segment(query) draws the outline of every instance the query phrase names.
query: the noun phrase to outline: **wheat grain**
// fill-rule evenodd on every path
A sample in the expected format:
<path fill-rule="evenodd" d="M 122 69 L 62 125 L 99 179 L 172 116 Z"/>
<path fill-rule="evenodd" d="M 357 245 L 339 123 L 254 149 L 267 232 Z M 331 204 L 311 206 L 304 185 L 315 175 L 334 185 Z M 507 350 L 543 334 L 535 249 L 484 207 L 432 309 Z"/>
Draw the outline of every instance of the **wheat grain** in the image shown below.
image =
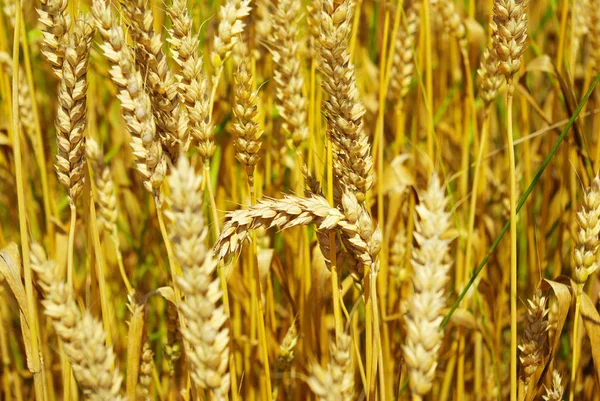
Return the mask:
<path fill-rule="evenodd" d="M 81 19 L 76 22 L 72 32 L 69 37 L 65 53 L 58 99 L 59 105 L 56 119 L 57 141 L 56 170 L 59 181 L 68 192 L 69 202 L 74 203 L 84 187 L 85 147 L 84 133 L 86 128 L 87 73 L 88 61 L 94 30 L 86 19 Z"/>
<path fill-rule="evenodd" d="M 486 107 L 486 108 L 494 101 L 497 96 L 499 88 L 502 84 L 502 78 L 498 70 L 499 66 L 499 62 L 495 48 L 490 49 L 486 48 L 484 51 L 480 67 L 477 71 L 480 78 L 480 89 L 479 93 Z"/>
<path fill-rule="evenodd" d="M 414 400 L 421 400 L 431 389 L 437 367 L 438 351 L 442 343 L 443 333 L 439 328 L 443 316 L 442 312 L 445 302 L 445 288 L 450 267 L 449 258 L 450 239 L 444 236 L 450 228 L 450 215 L 445 209 L 448 201 L 440 184 L 439 179 L 435 173 L 431 177 L 426 192 L 419 197 L 421 202 L 416 208 L 418 217 L 415 227 L 414 237 L 417 246 L 413 248 L 411 262 L 414 270 L 413 277 L 414 294 L 408 299 L 408 314 L 405 319 L 406 323 L 406 342 L 403 349 L 410 379 L 410 386 Z"/>
<path fill-rule="evenodd" d="M 154 354 L 147 340 L 143 346 L 139 372 L 138 385 L 138 393 L 144 400 L 149 401 L 150 399 L 150 389 L 152 381 L 153 362 L 153 358 Z"/>

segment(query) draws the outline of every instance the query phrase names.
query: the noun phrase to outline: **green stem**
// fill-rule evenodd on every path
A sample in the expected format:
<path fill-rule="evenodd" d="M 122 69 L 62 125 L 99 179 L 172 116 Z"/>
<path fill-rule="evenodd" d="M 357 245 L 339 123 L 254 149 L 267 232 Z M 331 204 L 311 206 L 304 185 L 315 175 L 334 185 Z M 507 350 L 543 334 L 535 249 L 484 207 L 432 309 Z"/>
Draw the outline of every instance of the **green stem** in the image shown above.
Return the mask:
<path fill-rule="evenodd" d="M 585 105 L 594 89 L 600 80 L 600 75 L 597 75 L 572 116 L 549 153 L 536 173 L 532 181 L 518 203 L 516 213 L 520 211 L 556 152 L 558 148 L 564 139 Z M 496 249 L 510 226 L 510 219 L 505 224 L 500 233 L 477 268 L 443 320 L 440 326 L 441 330 L 448 324 L 450 319 L 467 293 L 479 274 L 486 265 L 490 257 Z"/>

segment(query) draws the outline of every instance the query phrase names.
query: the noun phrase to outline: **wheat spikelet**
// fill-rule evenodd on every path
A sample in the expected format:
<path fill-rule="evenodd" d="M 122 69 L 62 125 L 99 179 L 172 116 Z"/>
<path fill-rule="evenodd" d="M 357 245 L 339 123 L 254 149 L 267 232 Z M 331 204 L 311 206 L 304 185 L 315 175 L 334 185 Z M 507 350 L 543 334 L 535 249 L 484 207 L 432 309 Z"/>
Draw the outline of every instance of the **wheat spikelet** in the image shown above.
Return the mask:
<path fill-rule="evenodd" d="M 45 293 L 45 299 L 43 303 L 46 315 L 51 319 L 55 331 L 62 343 L 62 348 L 72 367 L 74 375 L 87 399 L 91 401 L 119 401 L 124 399 L 119 395 L 122 378 L 117 367 L 113 370 L 116 358 L 112 348 L 106 345 L 106 336 L 101 323 L 94 318 L 86 311 L 82 315 L 78 308 L 71 290 L 64 282 L 57 280 L 54 263 L 48 260 L 43 248 L 38 244 L 33 243 L 32 248 L 31 259 L 32 267 L 37 273 L 39 283 Z"/>
<path fill-rule="evenodd" d="M 242 165 L 246 172 L 250 191 L 254 191 L 254 175 L 255 167 L 259 159 L 259 153 L 261 146 L 260 138 L 263 133 L 257 121 L 258 115 L 257 101 L 258 95 L 258 91 L 253 91 L 253 77 L 248 68 L 246 60 L 243 60 L 237 67 L 233 77 L 234 81 L 233 86 L 234 95 L 233 112 L 233 124 L 232 129 L 235 135 L 235 140 L 234 144 L 236 151 L 236 158 Z"/>
<path fill-rule="evenodd" d="M 487 108 L 495 99 L 502 84 L 502 78 L 498 70 L 499 62 L 495 48 L 490 49 L 486 48 L 484 51 L 480 67 L 477 71 L 480 78 L 480 89 L 479 94 Z"/>
<path fill-rule="evenodd" d="M 542 362 L 542 358 L 545 354 L 548 337 L 548 330 L 549 326 L 547 317 L 548 311 L 546 307 L 547 298 L 543 296 L 541 290 L 537 289 L 532 298 L 527 301 L 527 312 L 524 331 L 519 349 L 521 353 L 519 357 L 523 367 L 522 376 L 526 387 Z"/>
<path fill-rule="evenodd" d="M 527 4 L 525 0 L 494 0 L 493 19 L 491 23 L 492 30 L 493 46 L 495 49 L 499 60 L 498 71 L 504 75 L 507 81 L 511 80 L 513 75 L 518 72 L 521 66 L 523 54 L 527 46 L 526 44 L 528 23 L 527 10 Z"/>
<path fill-rule="evenodd" d="M 257 0 L 253 3 L 255 4 L 253 17 L 254 21 L 254 25 L 255 41 L 258 43 L 267 43 L 272 34 L 273 26 L 273 21 L 272 14 L 270 9 L 271 3 L 269 0 Z M 252 53 L 252 55 L 257 61 L 262 59 L 268 50 L 261 46 L 257 46 Z"/>
<path fill-rule="evenodd" d="M 394 43 L 394 50 L 390 73 L 389 85 L 387 94 L 388 100 L 395 102 L 402 102 L 404 98 L 408 93 L 415 71 L 414 49 L 420 22 L 419 14 L 420 10 L 420 6 L 416 3 L 406 11 L 405 18 L 400 22 Z"/>
<path fill-rule="evenodd" d="M 60 79 L 62 78 L 63 61 L 68 34 L 71 24 L 71 20 L 69 15 L 66 11 L 68 0 L 41 0 L 41 9 L 37 9 L 39 20 L 43 27 L 42 33 L 44 38 L 41 47 L 41 51 L 50 64 L 56 77 Z"/>
<path fill-rule="evenodd" d="M 587 280 L 588 276 L 592 274 L 598 267 L 597 257 L 600 244 L 600 177 L 596 177 L 584 194 L 580 209 L 577 213 L 577 219 L 578 227 L 575 234 L 575 243 L 573 256 L 574 262 L 574 272 L 573 276 L 576 283 L 581 287 Z"/>
<path fill-rule="evenodd" d="M 353 396 L 354 392 L 354 379 L 352 369 L 351 351 L 352 339 L 348 334 L 343 333 L 339 337 L 337 345 L 334 343 L 331 344 L 331 360 L 326 370 L 317 364 L 313 364 L 312 375 L 308 380 L 308 385 L 316 396 L 319 401 L 349 401 L 354 400 Z"/>
<path fill-rule="evenodd" d="M 403 224 L 394 236 L 392 242 L 390 249 L 389 264 L 389 269 L 392 276 L 397 282 L 404 282 L 408 277 L 408 273 L 406 268 L 404 268 L 405 258 L 407 254 L 409 245 L 407 239 L 407 234 Z"/>
<path fill-rule="evenodd" d="M 98 226 L 100 230 L 104 230 L 111 234 L 116 232 L 117 228 L 116 224 L 118 215 L 117 206 L 117 201 L 114 184 L 110 169 L 104 162 L 104 155 L 98 144 L 95 140 L 90 138 L 86 143 L 86 154 L 89 161 L 94 172 L 94 181 L 97 191 L 97 196 Z"/>
<path fill-rule="evenodd" d="M 431 3 L 439 13 L 446 32 L 458 41 L 463 56 L 467 55 L 467 46 L 468 44 L 466 36 L 467 31 L 460 15 L 456 10 L 454 3 L 450 0 L 433 0 Z"/>
<path fill-rule="evenodd" d="M 59 182 L 67 190 L 70 203 L 74 203 L 82 191 L 84 183 L 85 151 L 85 143 L 84 132 L 86 128 L 87 73 L 88 61 L 94 30 L 86 19 L 80 19 L 76 23 L 72 32 L 69 36 L 68 44 L 65 53 L 58 99 L 59 105 L 55 124 L 57 132 L 57 153 L 55 166 Z"/>
<path fill-rule="evenodd" d="M 328 135 L 334 145 L 334 170 L 337 180 L 353 191 L 361 202 L 365 200 L 366 194 L 374 181 L 371 173 L 373 162 L 370 152 L 369 139 L 364 131 L 363 120 L 365 109 L 358 97 L 354 67 L 350 61 L 350 56 L 348 52 L 348 39 L 352 14 L 351 3 L 347 0 L 334 4 L 334 0 L 323 0 L 320 14 L 319 59 L 319 67 L 324 77 L 322 85 L 329 98 L 324 104 L 325 113 L 328 123 Z"/>
<path fill-rule="evenodd" d="M 574 33 L 574 42 L 571 50 L 573 54 L 573 58 L 576 58 L 577 54 L 579 50 L 582 39 L 589 33 L 590 21 L 590 16 L 588 12 L 590 0 L 576 0 L 574 3 L 573 12 L 574 27 L 573 25 Z"/>
<path fill-rule="evenodd" d="M 136 160 L 136 167 L 144 178 L 144 187 L 156 196 L 160 195 L 158 189 L 164 179 L 167 167 L 166 161 L 160 141 L 156 134 L 156 128 L 149 97 L 144 88 L 144 82 L 140 73 L 135 67 L 133 62 L 134 58 L 125 40 L 123 29 L 113 21 L 109 4 L 104 0 L 94 0 L 92 10 L 98 29 L 105 42 L 100 46 L 111 65 L 110 74 L 112 80 L 118 88 L 122 114 L 132 138 L 131 146 Z"/>
<path fill-rule="evenodd" d="M 281 372 L 286 371 L 291 365 L 294 359 L 294 350 L 298 341 L 298 333 L 295 321 L 290 326 L 284 337 L 282 342 L 279 347 L 279 352 L 277 358 L 275 362 L 275 370 Z"/>
<path fill-rule="evenodd" d="M 278 101 L 278 110 L 283 120 L 282 125 L 283 130 L 291 140 L 296 150 L 308 138 L 307 109 L 308 103 L 306 98 L 303 94 L 304 78 L 302 72 L 302 64 L 300 58 L 300 48 L 301 44 L 298 38 L 298 22 L 301 3 L 294 0 L 279 0 L 273 15 L 273 23 L 269 46 L 274 64 L 273 78 L 276 84 L 276 94 Z"/>
<path fill-rule="evenodd" d="M 380 230 L 375 230 L 379 235 L 373 235 L 372 223 L 365 209 L 359 206 L 355 196 L 347 192 L 348 201 L 344 202 L 345 209 L 343 214 L 338 208 L 332 208 L 324 197 L 317 195 L 313 195 L 307 198 L 301 198 L 287 195 L 282 199 L 264 199 L 247 209 L 230 212 L 224 225 L 220 236 L 215 243 L 214 250 L 221 260 L 240 251 L 243 242 L 250 239 L 250 230 L 260 228 L 271 228 L 275 227 L 281 230 L 302 225 L 315 224 L 318 230 L 325 232 L 340 231 L 343 237 L 344 245 L 356 258 L 361 263 L 360 268 L 373 265 L 381 246 Z M 351 272 L 359 281 L 362 271 Z M 364 225 L 367 218 L 370 230 Z"/>
<path fill-rule="evenodd" d="M 160 32 L 155 32 L 153 27 L 154 23 L 154 17 L 151 7 L 146 7 L 146 0 L 131 0 L 122 2 L 124 14 L 129 21 L 129 33 L 132 37 L 136 52 L 135 62 L 145 80 L 146 87 L 149 92 L 157 128 L 157 132 L 164 144 L 172 161 L 176 161 L 179 155 L 179 146 L 187 140 L 185 126 L 179 122 L 179 101 L 176 82 L 169 70 L 166 57 L 162 49 L 163 41 Z M 183 133 L 179 129 L 183 127 Z"/>
<path fill-rule="evenodd" d="M 560 374 L 557 370 L 552 370 L 552 387 L 550 388 L 545 387 L 545 395 L 542 397 L 544 401 L 562 401 L 563 397 L 564 388 L 562 386 L 561 381 L 562 383 L 562 378 Z"/>
<path fill-rule="evenodd" d="M 448 273 L 450 268 L 449 257 L 449 247 L 451 240 L 443 236 L 450 228 L 450 214 L 444 210 L 448 201 L 440 184 L 437 174 L 433 173 L 426 192 L 419 197 L 421 202 L 416 208 L 418 217 L 415 227 L 414 236 L 417 246 L 413 248 L 411 262 L 414 269 L 413 279 L 414 293 L 408 300 L 408 314 L 406 318 L 406 343 L 403 348 L 410 379 L 410 386 L 414 400 L 421 400 L 431 389 L 437 365 L 438 353 L 444 335 L 439 327 L 443 317 L 442 310 L 445 304 L 445 286 L 448 280 Z"/>

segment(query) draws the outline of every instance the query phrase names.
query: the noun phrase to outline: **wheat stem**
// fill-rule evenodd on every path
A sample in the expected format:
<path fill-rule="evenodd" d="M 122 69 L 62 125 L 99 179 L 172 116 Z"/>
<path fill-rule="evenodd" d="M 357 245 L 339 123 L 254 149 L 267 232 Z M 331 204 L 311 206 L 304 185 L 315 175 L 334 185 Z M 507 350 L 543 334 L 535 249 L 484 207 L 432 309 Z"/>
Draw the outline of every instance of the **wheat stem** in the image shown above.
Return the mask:
<path fill-rule="evenodd" d="M 25 288 L 27 303 L 27 312 L 29 320 L 29 338 L 32 356 L 32 366 L 36 399 L 46 401 L 46 395 L 44 391 L 38 340 L 38 324 L 35 312 L 35 301 L 30 261 L 29 234 L 27 223 L 27 214 L 25 206 L 25 198 L 23 168 L 20 144 L 21 139 L 19 123 L 18 83 L 19 67 L 19 40 L 20 25 L 22 21 L 21 12 L 21 2 L 16 5 L 17 16 L 15 21 L 13 47 L 12 117 L 13 149 L 15 168 L 19 223 L 19 227 L 23 260 Z"/>

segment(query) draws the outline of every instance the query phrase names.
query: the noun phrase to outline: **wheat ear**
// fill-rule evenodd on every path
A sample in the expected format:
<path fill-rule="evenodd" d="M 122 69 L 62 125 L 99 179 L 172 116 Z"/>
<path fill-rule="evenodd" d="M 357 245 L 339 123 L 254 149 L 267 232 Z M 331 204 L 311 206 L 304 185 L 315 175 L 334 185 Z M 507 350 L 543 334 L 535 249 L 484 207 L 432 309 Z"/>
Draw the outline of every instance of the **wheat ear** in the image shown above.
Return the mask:
<path fill-rule="evenodd" d="M 320 14 L 319 59 L 319 67 L 324 77 L 322 85 L 329 98 L 324 104 L 325 113 L 328 123 L 327 133 L 334 147 L 333 167 L 335 176 L 343 185 L 353 191 L 360 202 L 365 200 L 366 194 L 372 185 L 373 179 L 371 171 L 373 164 L 369 140 L 364 130 L 363 119 L 365 108 L 359 99 L 354 66 L 351 62 L 348 50 L 348 39 L 351 30 L 352 8 L 350 1 L 346 0 L 337 3 L 332 0 L 323 0 Z"/>
<path fill-rule="evenodd" d="M 57 140 L 56 170 L 59 181 L 67 191 L 70 203 L 74 203 L 76 199 L 81 193 L 84 185 L 85 147 L 84 133 L 86 126 L 87 73 L 88 59 L 94 30 L 87 20 L 78 20 L 75 25 L 73 31 L 70 35 L 65 53 L 58 99 L 59 105 L 56 118 Z"/>
<path fill-rule="evenodd" d="M 313 195 L 307 198 L 301 198 L 287 195 L 282 199 L 264 199 L 247 209 L 230 212 L 224 225 L 221 234 L 215 244 L 214 249 L 220 259 L 224 259 L 240 250 L 243 242 L 250 239 L 250 230 L 260 228 L 277 228 L 281 230 L 302 225 L 315 224 L 318 230 L 325 232 L 341 232 L 344 243 L 348 249 L 360 262 L 360 271 L 351 272 L 358 282 L 362 279 L 362 266 L 372 266 L 381 247 L 381 234 L 379 230 L 373 231 L 372 222 L 364 207 L 360 206 L 355 196 L 348 191 L 342 198 L 343 212 L 330 206 L 325 198 L 319 195 Z"/>
<path fill-rule="evenodd" d="M 199 51 L 199 44 L 197 38 L 193 33 L 193 24 L 185 0 L 175 0 L 167 10 L 172 22 L 169 41 L 173 59 L 180 69 L 175 75 L 178 82 L 178 90 L 180 101 L 184 106 L 185 112 L 180 113 L 186 116 L 189 122 L 186 136 L 185 149 L 189 146 L 191 138 L 198 144 L 211 142 L 206 139 L 211 137 L 213 128 L 209 120 L 209 98 L 207 78 L 202 73 L 203 63 Z M 213 148 L 201 150 L 203 154 L 212 154 Z"/>
<path fill-rule="evenodd" d="M 273 75 L 276 86 L 276 94 L 278 101 L 278 110 L 283 120 L 282 127 L 284 131 L 291 140 L 297 150 L 308 138 L 307 110 L 308 102 L 303 93 L 304 81 L 302 65 L 300 58 L 300 48 L 301 44 L 298 38 L 298 23 L 301 3 L 294 0 L 280 0 L 277 4 L 273 17 L 273 23 L 269 46 L 274 64 L 274 70 Z"/>
<path fill-rule="evenodd" d="M 133 55 L 125 40 L 123 29 L 113 20 L 109 4 L 104 0 L 93 0 L 92 11 L 99 31 L 104 41 L 101 47 L 105 55 L 111 64 L 110 74 L 112 80 L 118 88 L 122 115 L 125 120 L 132 139 L 131 147 L 136 158 L 136 167 L 144 178 L 144 187 L 156 197 L 159 197 L 159 188 L 163 181 L 166 174 L 167 166 L 160 141 L 156 134 L 156 128 L 151 106 L 150 98 L 144 89 L 144 82 L 140 73 L 135 67 Z"/>
<path fill-rule="evenodd" d="M 527 312 L 524 331 L 519 349 L 521 353 L 519 357 L 523 367 L 522 376 L 526 387 L 540 365 L 546 350 L 549 326 L 547 317 L 548 311 L 546 307 L 547 298 L 543 296 L 539 288 L 527 303 Z"/>
<path fill-rule="evenodd" d="M 319 401 L 350 401 L 354 399 L 354 378 L 352 370 L 352 359 L 351 354 L 352 338 L 348 334 L 342 333 L 337 340 L 337 342 L 332 342 L 330 346 L 331 350 L 331 361 L 325 370 L 320 365 L 314 364 L 312 368 L 312 374 L 308 381 L 309 386 Z"/>
<path fill-rule="evenodd" d="M 390 73 L 389 85 L 387 94 L 388 100 L 401 103 L 408 93 L 410 88 L 410 84 L 415 74 L 415 60 L 414 56 L 415 44 L 420 23 L 420 8 L 417 2 L 406 11 L 404 20 L 401 22 L 394 42 L 394 50 Z"/>
<path fill-rule="evenodd" d="M 41 0 L 41 9 L 37 10 L 40 22 L 43 26 L 42 34 L 44 38 L 42 44 L 41 51 L 50 64 L 56 77 L 60 79 L 62 75 L 63 62 L 68 34 L 71 26 L 71 20 L 70 16 L 66 11 L 68 4 L 68 0 Z"/>
<path fill-rule="evenodd" d="M 263 133 L 257 121 L 258 115 L 258 91 L 253 90 L 254 79 L 247 65 L 247 60 L 244 59 L 238 66 L 234 73 L 234 77 L 233 89 L 234 93 L 233 116 L 233 131 L 235 135 L 235 140 L 234 144 L 236 151 L 236 158 L 243 166 L 247 174 L 248 186 L 252 193 L 254 190 L 254 175 L 255 167 L 259 159 L 259 153 L 261 146 L 260 138 Z"/>
<path fill-rule="evenodd" d="M 563 397 L 564 389 L 561 383 L 562 379 L 561 375 L 556 370 L 552 370 L 552 387 L 550 388 L 545 387 L 545 393 L 542 397 L 544 401 L 562 401 Z"/>
<path fill-rule="evenodd" d="M 186 158 L 183 155 L 169 177 L 171 193 L 167 201 L 171 208 L 165 213 L 170 222 L 172 239 L 175 246 L 175 254 L 185 274 L 177 277 L 177 284 L 185 296 L 179 307 L 186 324 L 181 327 L 184 340 L 184 345 L 192 379 L 199 387 L 211 390 L 217 399 L 224 400 L 229 390 L 230 378 L 228 371 L 229 355 L 229 329 L 223 326 L 227 320 L 223 306 L 218 304 L 222 298 L 219 279 L 215 274 L 217 263 L 205 245 L 207 231 L 203 217 L 203 199 L 201 190 L 202 176 L 197 175 Z"/>
<path fill-rule="evenodd" d="M 417 219 L 416 219 L 414 236 L 417 246 L 413 248 L 411 262 L 414 270 L 413 277 L 414 294 L 408 299 L 408 314 L 406 318 L 406 342 L 403 349 L 410 379 L 410 386 L 414 400 L 421 400 L 431 390 L 438 362 L 438 351 L 444 338 L 440 327 L 443 317 L 442 311 L 445 305 L 445 288 L 450 267 L 450 239 L 445 236 L 451 226 L 449 213 L 445 210 L 448 200 L 440 183 L 438 176 L 434 173 L 431 178 L 427 190 L 420 197 L 420 204 L 416 206 Z"/>
<path fill-rule="evenodd" d="M 72 290 L 63 282 L 58 280 L 54 263 L 48 259 L 44 250 L 40 245 L 34 243 L 31 248 L 32 268 L 36 271 L 39 283 L 45 294 L 44 306 L 46 315 L 51 319 L 55 331 L 62 342 L 62 348 L 72 367 L 73 373 L 87 399 L 91 401 L 120 401 L 125 399 L 120 396 L 120 387 L 123 379 L 118 368 L 114 368 L 116 357 L 112 347 L 106 345 L 106 336 L 101 323 L 97 320 L 87 311 L 82 314 L 77 306 Z"/>
<path fill-rule="evenodd" d="M 145 79 L 146 89 L 149 93 L 152 104 L 152 109 L 156 123 L 157 132 L 173 162 L 179 158 L 180 145 L 187 141 L 186 135 L 187 131 L 184 123 L 179 120 L 179 100 L 176 81 L 169 69 L 163 49 L 164 42 L 160 33 L 154 31 L 154 15 L 151 8 L 146 0 L 129 0 L 122 2 L 122 10 L 129 23 L 129 33 L 133 40 L 133 44 L 136 50 L 135 55 L 135 62 L 142 75 Z"/>

